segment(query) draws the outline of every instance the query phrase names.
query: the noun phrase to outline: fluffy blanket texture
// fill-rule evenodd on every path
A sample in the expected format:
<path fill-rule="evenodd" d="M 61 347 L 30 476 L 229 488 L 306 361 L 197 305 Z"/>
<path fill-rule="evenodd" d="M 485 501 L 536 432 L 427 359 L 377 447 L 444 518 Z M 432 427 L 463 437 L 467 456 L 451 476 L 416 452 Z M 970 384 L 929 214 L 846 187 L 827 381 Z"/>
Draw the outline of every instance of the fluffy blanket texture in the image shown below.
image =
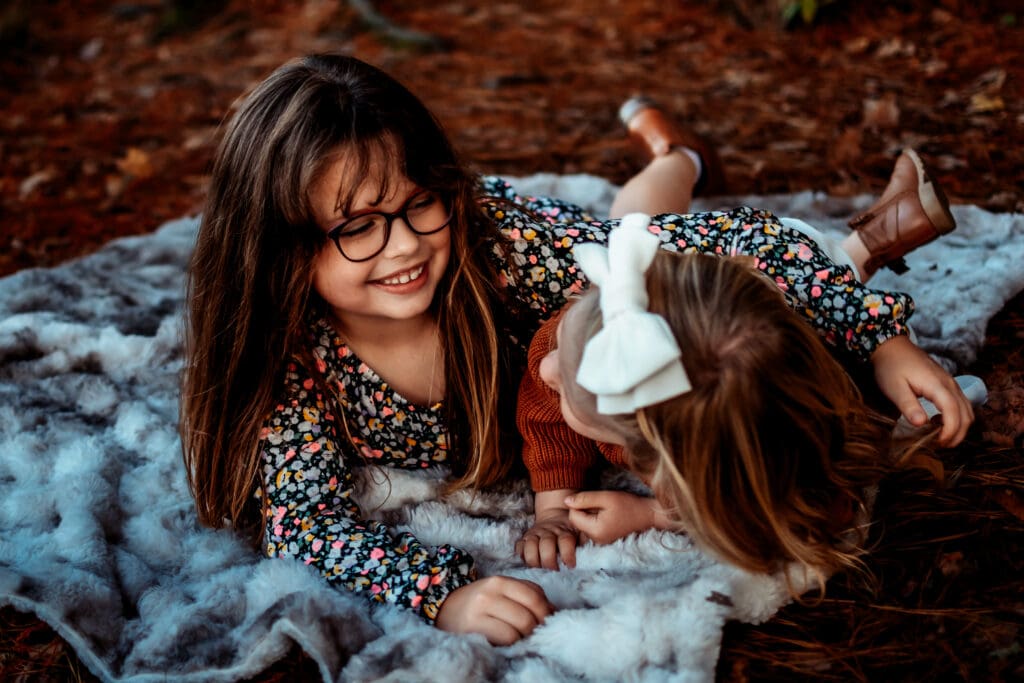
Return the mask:
<path fill-rule="evenodd" d="M 364 506 L 429 543 L 448 542 L 474 553 L 482 574 L 506 573 L 539 582 L 559 610 L 529 637 L 512 647 L 492 648 L 480 637 L 455 636 L 427 626 L 410 614 L 331 589 L 308 567 L 289 561 L 262 561 L 228 532 L 198 528 L 186 486 L 176 430 L 183 272 L 195 237 L 195 218 L 167 224 L 154 234 L 115 241 L 97 253 L 53 269 L 23 271 L 0 281 L 0 601 L 43 618 L 61 634 L 96 675 L 108 681 L 229 681 L 256 674 L 286 653 L 294 640 L 318 663 L 325 681 L 411 681 L 710 680 L 713 676 L 725 620 L 766 621 L 789 598 L 780 578 L 751 575 L 707 558 L 679 537 L 650 532 L 603 547 L 582 547 L 575 571 L 526 570 L 512 555 L 513 542 L 530 522 L 531 499 L 523 482 L 507 493 L 440 499 L 436 480 L 409 474 L 364 472 Z M 911 272 L 899 278 L 883 273 L 876 284 L 911 292 L 919 304 L 914 321 L 921 343 L 951 368 L 971 363 L 982 342 L 987 320 L 1024 286 L 1024 215 L 994 215 L 968 206 L 954 208 L 960 229 L 910 257 Z M 714 200 L 713 205 L 752 203 L 827 229 L 841 226 L 848 215 L 870 204 L 870 196 L 841 200 L 808 194 Z M 540 175 L 517 181 L 523 191 L 564 196 L 602 213 L 615 188 L 597 177 Z"/>

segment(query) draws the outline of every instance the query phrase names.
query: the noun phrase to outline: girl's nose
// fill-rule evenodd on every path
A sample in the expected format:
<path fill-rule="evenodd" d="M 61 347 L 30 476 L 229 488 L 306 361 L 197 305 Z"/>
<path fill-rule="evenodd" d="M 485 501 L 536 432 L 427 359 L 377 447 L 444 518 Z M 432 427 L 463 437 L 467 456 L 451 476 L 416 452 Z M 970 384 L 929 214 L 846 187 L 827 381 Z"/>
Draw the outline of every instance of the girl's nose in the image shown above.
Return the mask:
<path fill-rule="evenodd" d="M 388 256 L 399 256 L 415 252 L 418 248 L 420 236 L 411 229 L 403 217 L 395 217 L 392 222 L 391 230 L 387 245 L 385 247 L 384 253 Z"/>

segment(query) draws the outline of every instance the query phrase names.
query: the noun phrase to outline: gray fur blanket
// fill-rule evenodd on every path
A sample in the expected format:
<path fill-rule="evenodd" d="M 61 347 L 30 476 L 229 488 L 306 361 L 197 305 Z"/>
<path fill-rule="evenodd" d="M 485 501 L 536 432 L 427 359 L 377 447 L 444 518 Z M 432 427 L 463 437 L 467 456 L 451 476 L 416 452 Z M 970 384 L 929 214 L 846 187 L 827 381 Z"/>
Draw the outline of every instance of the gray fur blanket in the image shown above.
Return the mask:
<path fill-rule="evenodd" d="M 482 574 L 504 573 L 535 580 L 559 609 L 527 639 L 510 647 L 490 647 L 483 638 L 452 635 L 430 627 L 408 613 L 333 590 L 310 569 L 294 561 L 262 561 L 228 532 L 198 528 L 185 480 L 176 430 L 183 272 L 195 235 L 195 218 L 168 223 L 152 235 L 117 240 L 91 256 L 52 269 L 23 271 L 0 281 L 0 602 L 35 614 L 53 626 L 97 676 L 108 681 L 230 681 L 254 675 L 284 655 L 295 641 L 319 664 L 324 681 L 562 681 L 704 681 L 712 679 L 725 620 L 764 621 L 788 600 L 780 578 L 752 575 L 706 558 L 682 537 L 650 532 L 605 547 L 582 547 L 575 571 L 527 570 L 512 554 L 513 542 L 529 524 L 532 501 L 522 481 L 510 493 L 440 498 L 435 479 L 394 472 L 379 486 L 379 473 L 364 472 L 363 506 L 430 543 L 448 542 L 472 552 Z M 921 344 L 952 368 L 971 363 L 982 342 L 987 320 L 1024 286 L 1024 215 L 993 215 L 972 207 L 955 207 L 959 230 L 912 255 L 908 275 L 878 277 L 877 285 L 909 291 L 919 302 L 914 322 Z M 867 196 L 843 201 L 809 194 L 715 201 L 715 206 L 750 202 L 828 229 L 871 201 Z M 542 176 L 519 180 L 523 191 L 563 196 L 603 212 L 614 188 L 598 178 Z"/>

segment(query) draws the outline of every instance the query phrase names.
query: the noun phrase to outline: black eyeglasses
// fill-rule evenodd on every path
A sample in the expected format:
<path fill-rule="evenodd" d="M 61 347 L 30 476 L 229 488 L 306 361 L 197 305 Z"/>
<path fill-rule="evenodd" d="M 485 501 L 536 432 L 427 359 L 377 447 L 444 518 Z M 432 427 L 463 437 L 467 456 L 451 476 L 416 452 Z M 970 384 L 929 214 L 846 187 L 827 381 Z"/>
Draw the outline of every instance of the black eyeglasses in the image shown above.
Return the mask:
<path fill-rule="evenodd" d="M 353 262 L 362 262 L 377 256 L 386 246 L 390 238 L 393 221 L 400 217 L 412 231 L 419 235 L 433 234 L 447 227 L 452 217 L 451 210 L 436 192 L 425 190 L 412 194 L 396 213 L 366 212 L 352 217 L 330 230 L 327 235 L 335 244 L 343 257 Z"/>

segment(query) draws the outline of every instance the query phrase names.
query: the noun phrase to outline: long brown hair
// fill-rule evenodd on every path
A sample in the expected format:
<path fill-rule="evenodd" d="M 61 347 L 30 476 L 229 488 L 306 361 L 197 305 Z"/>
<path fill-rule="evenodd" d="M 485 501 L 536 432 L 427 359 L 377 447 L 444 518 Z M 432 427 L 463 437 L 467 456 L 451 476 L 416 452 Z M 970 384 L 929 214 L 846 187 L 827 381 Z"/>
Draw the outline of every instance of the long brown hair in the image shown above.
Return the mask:
<path fill-rule="evenodd" d="M 502 478 L 512 462 L 513 409 L 499 397 L 514 395 L 515 362 L 504 342 L 508 325 L 493 251 L 502 245 L 501 233 L 484 215 L 476 198 L 476 179 L 464 168 L 437 120 L 416 97 L 389 75 L 357 59 L 339 55 L 313 55 L 283 65 L 252 91 L 228 123 L 213 165 L 211 185 L 188 275 L 186 349 L 180 425 L 184 458 L 200 522 L 216 527 L 230 523 L 258 543 L 262 533 L 262 509 L 252 495 L 264 485 L 259 474 L 260 432 L 269 414 L 284 364 L 294 357 L 316 376 L 308 339 L 307 319 L 322 303 L 312 286 L 312 262 L 319 249 L 334 248 L 315 222 L 310 202 L 311 187 L 339 152 L 356 160 L 357 176 L 365 176 L 373 163 L 385 159 L 418 185 L 442 195 L 452 208 L 450 260 L 433 302 L 444 348 L 447 394 L 445 399 L 451 447 L 463 474 L 454 486 L 486 486 Z M 349 200 L 358 187 L 338 188 L 341 201 Z"/>
<path fill-rule="evenodd" d="M 621 435 L 629 454 L 630 468 L 649 481 L 657 498 L 695 542 L 735 565 L 757 572 L 772 572 L 791 560 L 805 565 L 823 586 L 828 573 L 861 566 L 854 511 L 864 508 L 866 491 L 891 469 L 888 453 L 892 423 L 870 409 L 841 365 L 831 356 L 814 330 L 791 310 L 774 283 L 740 260 L 707 255 L 660 252 L 647 272 L 649 310 L 663 316 L 675 334 L 693 389 L 681 396 L 620 416 L 598 416 L 594 397 L 573 381 L 583 343 L 601 327 L 597 291 L 589 292 L 566 314 L 560 365 L 570 402 L 584 415 Z"/>

